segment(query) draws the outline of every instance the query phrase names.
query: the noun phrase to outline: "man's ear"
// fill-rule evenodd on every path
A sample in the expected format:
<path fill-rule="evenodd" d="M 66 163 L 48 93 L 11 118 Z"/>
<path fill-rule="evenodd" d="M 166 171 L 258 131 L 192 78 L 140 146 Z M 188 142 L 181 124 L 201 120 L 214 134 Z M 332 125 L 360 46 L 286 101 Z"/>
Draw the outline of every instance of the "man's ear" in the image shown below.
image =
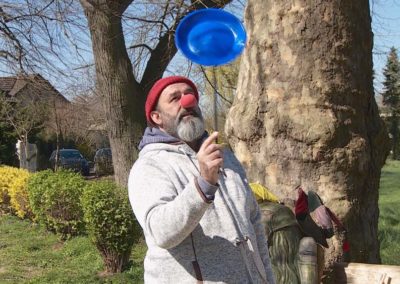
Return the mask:
<path fill-rule="evenodd" d="M 157 111 L 152 111 L 150 114 L 150 116 L 153 122 L 158 126 L 160 126 L 162 123 L 162 119 L 159 112 Z"/>

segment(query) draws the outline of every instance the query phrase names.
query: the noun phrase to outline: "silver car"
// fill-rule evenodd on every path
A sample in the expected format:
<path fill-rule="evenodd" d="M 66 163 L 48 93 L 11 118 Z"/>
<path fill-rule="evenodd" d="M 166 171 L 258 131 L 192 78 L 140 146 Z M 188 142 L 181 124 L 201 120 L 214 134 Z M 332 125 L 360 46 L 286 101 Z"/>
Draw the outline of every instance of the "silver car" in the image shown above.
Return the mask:
<path fill-rule="evenodd" d="M 113 171 L 112 155 L 111 148 L 102 148 L 98 150 L 97 150 L 94 157 L 94 171 L 96 176 L 107 175 L 113 174 L 114 170 Z"/>
<path fill-rule="evenodd" d="M 87 160 L 83 156 L 77 149 L 60 149 L 58 152 L 57 168 L 69 169 L 74 171 L 79 172 L 83 175 L 89 175 L 89 165 Z M 49 160 L 53 170 L 55 169 L 56 159 L 56 150 L 52 152 Z"/>

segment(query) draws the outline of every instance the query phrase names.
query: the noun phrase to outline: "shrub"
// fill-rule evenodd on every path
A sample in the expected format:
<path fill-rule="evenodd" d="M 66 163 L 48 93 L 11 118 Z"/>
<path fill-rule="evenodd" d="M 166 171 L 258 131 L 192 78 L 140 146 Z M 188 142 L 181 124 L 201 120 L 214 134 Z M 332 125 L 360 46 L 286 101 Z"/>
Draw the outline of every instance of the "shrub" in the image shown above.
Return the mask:
<path fill-rule="evenodd" d="M 9 187 L 11 182 L 15 176 L 15 173 L 14 168 L 6 166 L 1 166 L 0 169 L 0 212 L 3 213 L 7 213 L 11 210 L 10 204 Z"/>
<path fill-rule="evenodd" d="M 33 215 L 30 205 L 29 200 L 27 188 L 27 182 L 30 174 L 27 170 L 23 169 L 18 169 L 18 174 L 14 180 L 11 184 L 9 189 L 10 201 L 11 206 L 13 211 L 18 217 L 23 218 L 28 217 L 26 218 L 32 219 Z"/>
<path fill-rule="evenodd" d="M 81 233 L 84 231 L 83 213 L 80 202 L 80 198 L 86 183 L 80 174 L 62 170 L 55 173 L 49 170 L 33 174 L 28 183 L 28 188 L 30 204 L 37 221 L 45 224 L 47 229 L 50 231 L 61 234 L 61 239 L 64 240 Z"/>
<path fill-rule="evenodd" d="M 141 230 L 135 219 L 129 203 L 126 189 L 119 187 L 114 183 L 110 181 L 96 181 L 88 184 L 82 197 L 82 205 L 89 235 L 102 256 L 107 272 L 113 273 L 122 271 L 128 262 L 133 244 L 137 241 L 141 234 Z"/>
<path fill-rule="evenodd" d="M 13 167 L 5 166 L 0 166 L 0 213 L 11 213 L 13 210 L 13 208 L 19 217 L 23 218 L 27 215 L 31 214 L 29 206 L 27 193 L 26 188 L 26 181 L 30 173 L 26 170 Z"/>
<path fill-rule="evenodd" d="M 31 208 L 34 213 L 34 220 L 40 222 L 45 220 L 45 213 L 43 209 L 44 207 L 44 196 L 47 189 L 47 185 L 49 176 L 53 174 L 53 171 L 49 170 L 44 170 L 46 171 L 41 171 L 34 174 L 29 177 L 28 182 L 28 192 L 29 200 Z"/>

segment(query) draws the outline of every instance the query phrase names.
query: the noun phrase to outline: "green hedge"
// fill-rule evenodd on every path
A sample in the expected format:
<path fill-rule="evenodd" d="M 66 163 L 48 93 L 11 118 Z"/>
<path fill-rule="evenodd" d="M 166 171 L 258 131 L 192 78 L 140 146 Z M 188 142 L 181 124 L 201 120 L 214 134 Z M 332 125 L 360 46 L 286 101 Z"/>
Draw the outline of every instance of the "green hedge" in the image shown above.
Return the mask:
<path fill-rule="evenodd" d="M 133 244 L 138 240 L 141 235 L 141 230 L 135 219 L 128 199 L 127 190 L 118 186 L 114 183 L 110 181 L 89 182 L 82 197 L 82 204 L 84 212 L 84 216 L 89 235 L 101 254 L 107 271 L 113 273 L 122 271 L 127 264 Z"/>
<path fill-rule="evenodd" d="M 66 239 L 84 232 L 85 228 L 83 218 L 83 212 L 80 201 L 81 196 L 85 187 L 86 183 L 80 174 L 75 173 L 68 171 L 62 170 L 55 173 L 49 170 L 33 174 L 28 181 L 29 202 L 37 221 L 45 224 L 48 230 L 57 233 L 61 234 L 61 239 Z"/>

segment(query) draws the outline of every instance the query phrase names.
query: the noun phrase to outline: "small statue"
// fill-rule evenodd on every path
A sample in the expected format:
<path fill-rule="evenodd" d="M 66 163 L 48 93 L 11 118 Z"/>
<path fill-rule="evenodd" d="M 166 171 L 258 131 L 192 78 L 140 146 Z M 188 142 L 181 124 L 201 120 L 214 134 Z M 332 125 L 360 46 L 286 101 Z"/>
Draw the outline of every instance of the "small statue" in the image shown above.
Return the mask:
<path fill-rule="evenodd" d="M 287 199 L 283 204 L 279 202 L 278 198 L 267 189 L 261 185 L 253 182 L 250 186 L 259 204 L 262 214 L 262 221 L 265 226 L 266 235 L 268 240 L 269 250 L 272 266 L 277 283 L 289 283 L 312 284 L 319 283 L 323 276 L 324 262 L 324 247 L 328 249 L 328 244 L 326 240 L 332 237 L 335 231 L 345 235 L 346 231 L 345 227 L 339 219 L 329 208 L 325 206 L 317 193 L 311 190 L 306 194 L 301 187 L 297 187 L 298 197 L 296 201 Z M 349 246 L 348 241 L 344 236 L 343 247 L 343 256 L 349 253 Z M 332 226 L 335 225 L 336 231 Z"/>
<path fill-rule="evenodd" d="M 317 245 L 313 238 L 309 237 L 304 237 L 302 232 L 297 222 L 294 214 L 290 208 L 282 204 L 266 201 L 259 204 L 262 214 L 262 218 L 265 228 L 269 246 L 269 250 L 272 266 L 277 283 L 286 283 L 313 284 L 318 283 L 317 250 Z"/>
<path fill-rule="evenodd" d="M 275 196 L 264 187 L 259 184 L 250 184 L 253 191 L 259 204 L 262 215 L 262 221 L 265 226 L 265 230 L 268 241 L 269 250 L 272 266 L 277 283 L 310 284 L 315 284 L 319 282 L 319 277 L 317 259 L 317 251 L 324 253 L 322 249 L 319 250 L 317 244 L 313 238 L 305 236 L 298 223 L 295 214 L 288 206 L 278 203 L 278 198 Z"/>

